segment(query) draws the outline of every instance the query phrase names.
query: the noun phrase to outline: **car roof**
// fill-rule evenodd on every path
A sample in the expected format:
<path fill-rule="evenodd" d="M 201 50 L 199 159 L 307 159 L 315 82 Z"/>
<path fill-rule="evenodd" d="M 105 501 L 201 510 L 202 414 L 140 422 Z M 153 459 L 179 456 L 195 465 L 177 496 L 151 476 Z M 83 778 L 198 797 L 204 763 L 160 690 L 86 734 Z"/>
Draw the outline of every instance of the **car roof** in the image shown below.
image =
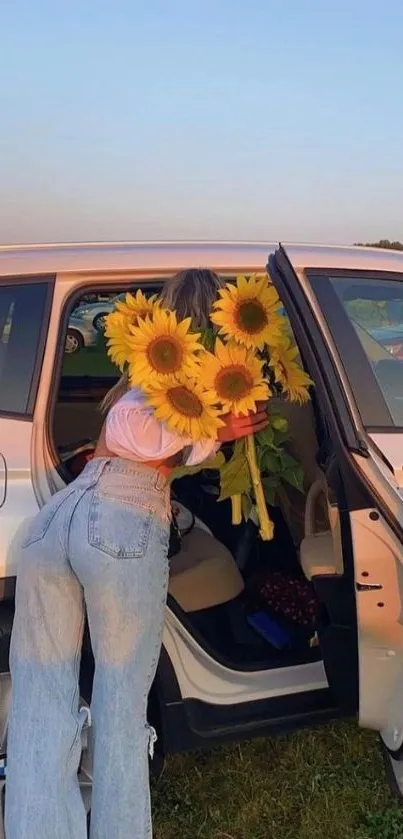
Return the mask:
<path fill-rule="evenodd" d="M 170 272 L 183 268 L 204 265 L 217 269 L 239 269 L 263 270 L 267 262 L 268 255 L 275 251 L 277 244 L 273 242 L 137 242 L 58 244 L 0 245 L 0 276 L 30 275 L 52 273 L 133 270 Z M 361 270 L 403 271 L 403 252 L 355 246 L 283 244 L 284 246 L 295 269 L 306 267 L 327 269 L 338 268 Z"/>

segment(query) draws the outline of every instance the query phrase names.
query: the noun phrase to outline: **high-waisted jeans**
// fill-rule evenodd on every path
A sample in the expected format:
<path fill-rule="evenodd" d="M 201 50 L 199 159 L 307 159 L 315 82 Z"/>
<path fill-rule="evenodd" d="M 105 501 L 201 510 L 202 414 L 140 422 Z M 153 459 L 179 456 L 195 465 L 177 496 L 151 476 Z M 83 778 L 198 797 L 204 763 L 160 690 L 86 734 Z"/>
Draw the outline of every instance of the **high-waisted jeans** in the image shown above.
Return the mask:
<path fill-rule="evenodd" d="M 17 581 L 15 617 L 11 645 L 12 702 L 9 722 L 6 803 L 6 839 L 86 839 L 86 816 L 77 778 L 81 747 L 81 730 L 87 715 L 79 707 L 78 675 L 86 607 L 95 662 L 95 671 L 91 710 L 94 744 L 94 765 L 91 825 L 91 839 L 149 839 L 152 835 L 150 808 L 148 761 L 150 730 L 147 721 L 147 698 L 155 674 L 161 643 L 168 581 L 169 491 L 166 479 L 156 470 L 118 458 L 93 460 L 71 485 L 55 495 L 31 522 L 22 546 Z"/>

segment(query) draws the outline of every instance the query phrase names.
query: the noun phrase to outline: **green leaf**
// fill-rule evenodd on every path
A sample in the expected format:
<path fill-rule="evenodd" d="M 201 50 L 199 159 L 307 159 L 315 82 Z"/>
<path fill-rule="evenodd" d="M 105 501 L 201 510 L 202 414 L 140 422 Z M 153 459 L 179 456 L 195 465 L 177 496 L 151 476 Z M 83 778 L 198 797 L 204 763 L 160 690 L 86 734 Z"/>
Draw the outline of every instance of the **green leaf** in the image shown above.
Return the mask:
<path fill-rule="evenodd" d="M 194 475 L 201 471 L 208 470 L 212 470 L 217 471 L 221 469 L 225 463 L 225 458 L 222 452 L 218 452 L 214 457 L 208 459 L 201 463 L 194 466 L 179 466 L 173 469 L 169 477 L 170 482 L 186 476 Z"/>
<path fill-rule="evenodd" d="M 221 490 L 219 500 L 222 501 L 234 495 L 249 493 L 252 485 L 248 462 L 246 457 L 243 451 L 236 451 L 228 462 L 223 465 L 220 470 L 220 476 Z"/>
<path fill-rule="evenodd" d="M 262 461 L 262 469 L 264 472 L 277 473 L 281 470 L 281 456 L 267 450 L 263 452 Z"/>
<path fill-rule="evenodd" d="M 288 421 L 283 417 L 279 414 L 271 414 L 270 417 L 270 424 L 275 431 L 278 431 L 283 433 L 288 432 Z"/>
<path fill-rule="evenodd" d="M 215 339 L 215 334 L 214 330 L 210 328 L 206 328 L 201 334 L 201 342 L 204 347 L 208 350 L 212 352 L 214 351 Z"/>
<path fill-rule="evenodd" d="M 282 479 L 294 487 L 301 492 L 305 491 L 304 490 L 304 474 L 302 468 L 298 465 L 294 466 L 296 467 L 284 470 L 281 474 Z"/>
<path fill-rule="evenodd" d="M 277 448 L 281 446 L 286 442 L 290 440 L 290 436 L 288 431 L 284 432 L 280 431 L 275 431 L 274 434 L 274 441 L 273 445 L 277 447 Z"/>
<path fill-rule="evenodd" d="M 243 453 L 245 454 L 245 438 L 241 438 L 237 440 L 236 439 L 233 450 L 235 456 Z"/>
<path fill-rule="evenodd" d="M 273 445 L 274 439 L 274 430 L 269 424 L 266 428 L 256 434 L 256 439 L 258 446 L 265 447 L 269 447 Z"/>
<path fill-rule="evenodd" d="M 286 451 L 282 450 L 280 456 L 282 468 L 285 470 L 289 469 L 293 469 L 299 466 L 298 461 L 291 455 Z"/>

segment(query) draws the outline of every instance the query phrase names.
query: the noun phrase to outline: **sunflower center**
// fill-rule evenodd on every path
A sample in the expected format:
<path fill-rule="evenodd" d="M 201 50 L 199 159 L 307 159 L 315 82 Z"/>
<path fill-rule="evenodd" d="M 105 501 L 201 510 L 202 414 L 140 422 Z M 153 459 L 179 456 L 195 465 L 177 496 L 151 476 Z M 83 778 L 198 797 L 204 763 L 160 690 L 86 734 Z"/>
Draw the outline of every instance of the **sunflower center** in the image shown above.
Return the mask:
<path fill-rule="evenodd" d="M 233 365 L 225 368 L 217 374 L 215 382 L 215 388 L 218 394 L 221 399 L 238 400 L 247 396 L 250 392 L 253 386 L 253 378 L 247 369 L 240 365 Z"/>
<path fill-rule="evenodd" d="M 254 334 L 260 332 L 268 323 L 268 317 L 265 309 L 259 300 L 253 299 L 243 301 L 238 304 L 235 311 L 235 320 L 238 327 L 249 334 Z"/>
<path fill-rule="evenodd" d="M 163 336 L 154 338 L 150 343 L 147 352 L 148 360 L 151 366 L 156 372 L 164 374 L 170 374 L 175 373 L 180 369 L 182 361 L 182 349 L 178 341 L 172 336 Z"/>
<path fill-rule="evenodd" d="M 184 386 L 179 385 L 169 389 L 168 394 L 169 401 L 174 409 L 184 416 L 191 418 L 199 418 L 202 414 L 203 410 L 203 406 L 197 395 L 189 390 Z"/>

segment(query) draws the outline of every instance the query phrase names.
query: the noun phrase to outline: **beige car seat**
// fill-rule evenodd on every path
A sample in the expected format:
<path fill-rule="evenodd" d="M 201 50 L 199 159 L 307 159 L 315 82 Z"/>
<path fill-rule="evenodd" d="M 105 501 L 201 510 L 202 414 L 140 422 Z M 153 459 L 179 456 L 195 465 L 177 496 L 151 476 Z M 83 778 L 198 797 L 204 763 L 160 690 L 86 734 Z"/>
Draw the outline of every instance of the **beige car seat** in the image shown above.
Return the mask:
<path fill-rule="evenodd" d="M 181 551 L 170 559 L 170 569 L 169 592 L 186 613 L 192 612 L 213 607 L 234 599 L 244 590 L 244 582 L 236 563 L 228 549 L 213 536 L 203 523 L 197 522 L 195 527 L 186 535 L 182 537 Z"/>
<path fill-rule="evenodd" d="M 306 500 L 305 517 L 305 534 L 300 547 L 300 560 L 302 569 L 306 578 L 310 580 L 317 576 L 342 575 L 344 570 L 341 538 L 340 521 L 338 509 L 329 505 L 327 484 L 325 477 L 322 472 L 310 489 Z M 324 500 L 328 511 L 329 528 L 319 531 L 316 526 L 318 519 L 316 508 L 319 502 Z"/>

